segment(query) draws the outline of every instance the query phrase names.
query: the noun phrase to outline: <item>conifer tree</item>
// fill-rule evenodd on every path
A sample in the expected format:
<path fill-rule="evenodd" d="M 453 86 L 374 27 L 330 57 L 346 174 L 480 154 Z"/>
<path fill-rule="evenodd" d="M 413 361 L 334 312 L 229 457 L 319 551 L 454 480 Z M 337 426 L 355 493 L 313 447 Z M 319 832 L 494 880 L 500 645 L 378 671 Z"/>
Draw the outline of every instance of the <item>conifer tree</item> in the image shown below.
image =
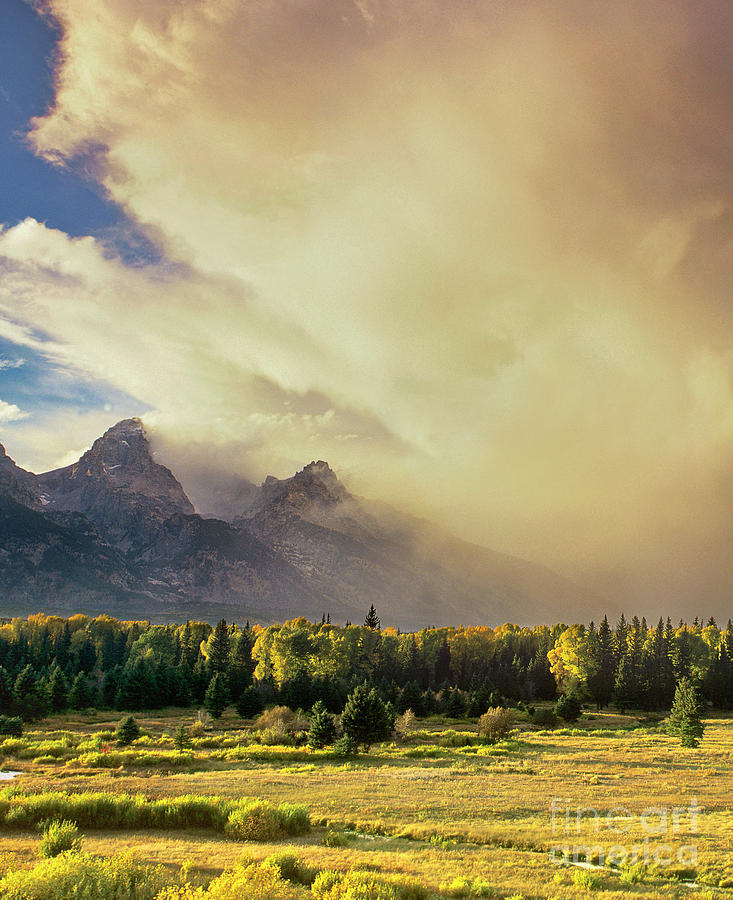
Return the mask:
<path fill-rule="evenodd" d="M 78 710 L 85 709 L 93 705 L 94 701 L 94 695 L 88 678 L 80 671 L 76 676 L 68 695 L 68 705 L 73 709 Z"/>
<path fill-rule="evenodd" d="M 136 720 L 132 715 L 129 715 L 118 724 L 116 732 L 117 743 L 123 746 L 129 745 L 140 736 L 140 730 Z"/>
<path fill-rule="evenodd" d="M 220 718 L 228 702 L 228 694 L 225 677 L 222 673 L 217 672 L 212 679 L 206 691 L 204 701 L 204 705 L 213 718 L 217 719 Z"/>
<path fill-rule="evenodd" d="M 698 688 L 690 678 L 684 678 L 678 683 L 671 712 L 667 720 L 667 732 L 680 737 L 682 746 L 689 747 L 697 747 L 702 739 L 705 726 L 702 720 L 704 706 Z"/>
<path fill-rule="evenodd" d="M 25 666 L 16 679 L 14 687 L 14 703 L 17 714 L 25 720 L 30 721 L 41 718 L 47 713 L 48 707 L 46 699 L 41 692 L 37 674 L 30 664 Z"/>
<path fill-rule="evenodd" d="M 364 621 L 364 627 L 371 628 L 377 630 L 381 629 L 381 622 L 379 617 L 373 604 L 371 604 Z"/>
<path fill-rule="evenodd" d="M 315 750 L 320 749 L 329 744 L 333 743 L 336 732 L 335 722 L 332 714 L 328 712 L 323 702 L 319 700 L 314 704 L 312 712 L 313 716 L 310 727 L 308 738 L 308 746 Z"/>
<path fill-rule="evenodd" d="M 182 721 L 178 726 L 174 735 L 173 740 L 175 748 L 182 754 L 190 745 L 190 739 L 186 727 Z"/>
<path fill-rule="evenodd" d="M 212 674 L 225 672 L 227 668 L 230 646 L 230 640 L 229 631 L 225 620 L 221 619 L 217 624 L 208 642 L 207 648 L 208 654 L 208 663 L 209 669 Z"/>
<path fill-rule="evenodd" d="M 14 703 L 14 698 L 12 684 L 10 677 L 5 668 L 0 667 L 0 714 L 8 715 L 13 711 Z"/>
<path fill-rule="evenodd" d="M 250 719 L 259 715 L 264 710 L 264 704 L 261 696 L 255 685 L 249 685 L 242 693 L 238 699 L 236 705 L 238 714 L 244 718 Z"/>
<path fill-rule="evenodd" d="M 345 735 L 357 746 L 362 746 L 367 753 L 372 744 L 386 740 L 391 732 L 388 712 L 384 702 L 375 689 L 371 689 L 364 683 L 355 688 L 347 700 L 342 716 L 342 729 Z"/>

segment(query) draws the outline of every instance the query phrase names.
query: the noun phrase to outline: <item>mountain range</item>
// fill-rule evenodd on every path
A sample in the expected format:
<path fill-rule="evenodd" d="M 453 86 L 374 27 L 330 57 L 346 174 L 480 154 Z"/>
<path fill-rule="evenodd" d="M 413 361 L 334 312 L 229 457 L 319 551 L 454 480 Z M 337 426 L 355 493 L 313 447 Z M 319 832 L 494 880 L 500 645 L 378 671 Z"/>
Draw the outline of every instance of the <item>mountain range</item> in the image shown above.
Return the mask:
<path fill-rule="evenodd" d="M 173 472 L 156 461 L 142 421 L 128 418 L 111 427 L 75 464 L 38 475 L 19 468 L 0 445 L 0 615 L 18 615 L 36 611 L 106 613 L 121 618 L 169 621 L 187 618 L 249 620 L 267 623 L 303 615 L 313 619 L 329 613 L 333 621 L 361 621 L 372 602 L 386 624 L 412 630 L 426 625 L 526 623 L 582 620 L 588 597 L 574 584 L 539 565 L 461 541 L 436 526 L 351 494 L 326 462 L 314 460 L 290 478 L 267 477 L 260 486 L 237 476 L 230 491 L 212 493 L 206 515 L 197 512 Z"/>

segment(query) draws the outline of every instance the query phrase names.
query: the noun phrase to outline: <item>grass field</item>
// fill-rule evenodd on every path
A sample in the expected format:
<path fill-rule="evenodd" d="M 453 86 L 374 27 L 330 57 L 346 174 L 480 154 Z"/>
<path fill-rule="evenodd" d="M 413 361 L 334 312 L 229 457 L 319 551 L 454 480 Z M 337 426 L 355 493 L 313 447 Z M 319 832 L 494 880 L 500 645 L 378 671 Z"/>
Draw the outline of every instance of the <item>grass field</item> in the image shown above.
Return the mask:
<path fill-rule="evenodd" d="M 0 796 L 17 807 L 25 795 L 59 791 L 142 795 L 150 800 L 193 796 L 231 801 L 246 798 L 305 805 L 311 814 L 311 832 L 272 843 L 242 843 L 211 827 L 137 828 L 82 827 L 84 851 L 105 857 L 129 851 L 138 861 L 164 867 L 171 880 L 205 883 L 245 859 L 261 861 L 276 851 L 291 849 L 312 870 L 355 868 L 416 878 L 428 893 L 444 896 L 483 896 L 536 898 L 615 897 L 733 897 L 733 811 L 733 720 L 710 719 L 701 748 L 683 749 L 654 722 L 613 714 L 588 715 L 571 728 L 539 731 L 520 721 L 511 739 L 489 747 L 476 739 L 474 722 L 427 719 L 403 742 L 380 745 L 366 755 L 346 759 L 300 747 L 252 745 L 247 724 L 229 712 L 184 753 L 175 751 L 172 735 L 180 721 L 192 723 L 191 711 L 170 710 L 137 718 L 145 735 L 121 755 L 109 736 L 119 717 L 106 713 L 52 717 L 0 745 L 4 768 L 21 772 Z M 2 860 L 5 870 L 38 864 L 39 830 L 6 814 L 0 799 Z M 552 848 L 568 846 L 571 861 L 600 862 L 614 845 L 647 854 L 647 864 L 585 869 L 550 858 Z M 312 896 L 306 887 L 292 887 L 293 895 Z M 655 850 L 665 864 L 653 864 Z M 689 812 L 694 797 L 700 811 Z"/>

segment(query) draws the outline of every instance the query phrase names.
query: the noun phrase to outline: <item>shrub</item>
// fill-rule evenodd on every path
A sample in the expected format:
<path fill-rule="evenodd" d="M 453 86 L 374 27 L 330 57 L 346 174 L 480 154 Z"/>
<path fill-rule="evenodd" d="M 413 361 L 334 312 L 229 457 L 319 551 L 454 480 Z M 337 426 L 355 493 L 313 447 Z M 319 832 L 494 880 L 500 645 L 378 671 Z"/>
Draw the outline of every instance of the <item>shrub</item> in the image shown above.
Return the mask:
<path fill-rule="evenodd" d="M 479 877 L 472 879 L 460 876 L 455 878 L 449 883 L 440 885 L 440 891 L 449 895 L 449 896 L 461 898 L 468 897 L 489 897 L 495 894 L 494 888 L 486 881 Z"/>
<path fill-rule="evenodd" d="M 600 878 L 594 875 L 590 872 L 586 870 L 577 870 L 572 874 L 573 881 L 576 886 L 581 887 L 589 891 L 600 889 L 602 883 Z"/>
<path fill-rule="evenodd" d="M 129 715 L 119 723 L 116 733 L 117 742 L 122 746 L 129 745 L 140 736 L 140 730 L 136 721 L 132 715 Z"/>
<path fill-rule="evenodd" d="M 353 870 L 346 873 L 341 873 L 325 870 L 316 877 L 312 887 L 312 892 L 316 900 L 427 900 L 431 895 L 427 888 L 415 879 L 399 875 L 382 875 L 367 871 Z"/>
<path fill-rule="evenodd" d="M 397 717 L 395 721 L 394 729 L 398 737 L 403 741 L 408 739 L 411 733 L 417 727 L 417 718 L 412 709 L 408 709 Z"/>
<path fill-rule="evenodd" d="M 281 878 L 294 883 L 310 887 L 314 882 L 317 872 L 305 864 L 290 850 L 270 855 L 264 860 L 264 866 L 276 869 Z"/>
<path fill-rule="evenodd" d="M 513 722 L 512 715 L 510 711 L 502 707 L 493 707 L 481 716 L 478 722 L 478 734 L 490 743 L 495 743 L 502 738 L 506 737 L 511 730 Z"/>
<path fill-rule="evenodd" d="M 75 853 L 66 853 L 44 860 L 29 870 L 20 869 L 7 874 L 0 881 L 0 896 L 5 900 L 67 900 L 72 897 L 76 900 L 102 900 L 133 897 L 137 900 L 153 900 L 164 887 L 167 880 L 163 869 L 143 866 L 126 857 L 113 857 L 99 858 L 83 852 Z"/>
<path fill-rule="evenodd" d="M 302 807 L 284 803 L 278 808 L 266 801 L 252 800 L 237 808 L 229 815 L 224 832 L 233 839 L 241 841 L 267 842 L 301 834 L 309 830 L 310 823 L 307 811 Z"/>
<path fill-rule="evenodd" d="M 4 715 L 0 715 L 0 735 L 7 735 L 19 737 L 23 734 L 23 720 L 19 717 L 13 717 Z"/>
<path fill-rule="evenodd" d="M 557 716 L 552 708 L 541 708 L 540 709 L 536 709 L 532 716 L 532 724 L 545 728 L 553 728 L 557 723 Z"/>
<path fill-rule="evenodd" d="M 208 889 L 185 887 L 170 887 L 159 895 L 157 900 L 234 900 L 302 900 L 303 894 L 302 888 L 296 887 L 281 878 L 276 867 L 254 864 L 249 864 L 224 873 L 209 884 Z"/>
<path fill-rule="evenodd" d="M 576 694 L 572 693 L 565 693 L 560 695 L 555 705 L 554 710 L 555 714 L 564 720 L 569 722 L 576 721 L 580 716 L 582 709 L 582 705 Z"/>
<path fill-rule="evenodd" d="M 68 820 L 57 820 L 48 825 L 44 832 L 39 848 L 39 854 L 45 858 L 50 858 L 67 851 L 79 851 L 81 847 L 81 838 L 76 824 Z"/>
<path fill-rule="evenodd" d="M 343 832 L 328 828 L 321 842 L 325 846 L 335 848 L 341 848 L 347 846 L 350 838 Z"/>

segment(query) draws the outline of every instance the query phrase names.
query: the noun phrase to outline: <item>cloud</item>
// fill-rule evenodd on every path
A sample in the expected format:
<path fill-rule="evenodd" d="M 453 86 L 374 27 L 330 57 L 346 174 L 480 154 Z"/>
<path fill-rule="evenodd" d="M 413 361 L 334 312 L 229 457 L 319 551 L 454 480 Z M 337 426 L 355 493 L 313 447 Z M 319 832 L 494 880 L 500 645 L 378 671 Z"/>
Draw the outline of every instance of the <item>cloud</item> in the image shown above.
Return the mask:
<path fill-rule="evenodd" d="M 164 261 L 131 269 L 94 238 L 72 239 L 31 220 L 0 233 L 0 331 L 82 377 L 104 380 L 156 410 L 151 419 L 169 451 L 213 440 L 244 472 L 284 474 L 314 455 L 328 458 L 359 490 L 443 519 L 466 536 L 616 585 L 663 594 L 657 570 L 682 575 L 720 529 L 730 536 L 724 492 L 733 440 L 729 341 L 733 175 L 729 166 L 730 75 L 720 39 L 733 25 L 731 4 L 711 1 L 703 18 L 687 0 L 620 7 L 571 0 L 506 4 L 323 0 L 236 3 L 231 0 L 47 0 L 64 31 L 55 105 L 32 125 L 29 140 L 38 153 L 58 162 L 80 155 L 135 225 L 159 239 Z M 724 596 L 733 585 L 722 550 L 710 563 L 709 596 Z"/>
<path fill-rule="evenodd" d="M 23 411 L 16 405 L 0 400 L 0 424 L 6 424 L 19 421 L 23 419 L 28 418 L 29 414 Z"/>
<path fill-rule="evenodd" d="M 25 359 L 21 358 L 17 358 L 13 360 L 5 358 L 0 358 L 0 371 L 4 370 L 21 368 L 25 363 Z"/>

